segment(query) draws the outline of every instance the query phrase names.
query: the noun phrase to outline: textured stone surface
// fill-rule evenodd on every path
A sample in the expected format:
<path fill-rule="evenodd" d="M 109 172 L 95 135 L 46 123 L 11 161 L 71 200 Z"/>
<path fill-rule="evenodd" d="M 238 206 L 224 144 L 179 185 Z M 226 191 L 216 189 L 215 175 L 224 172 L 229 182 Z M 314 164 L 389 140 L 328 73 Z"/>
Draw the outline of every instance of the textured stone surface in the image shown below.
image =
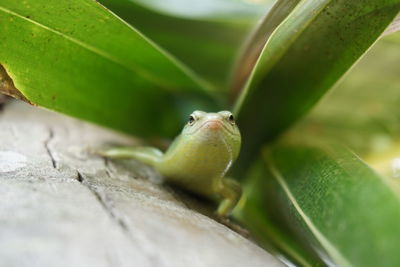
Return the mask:
<path fill-rule="evenodd" d="M 132 140 L 107 130 L 50 112 L 12 101 L 5 105 L 0 114 L 0 266 L 158 266 L 281 266 L 280 262 L 245 238 L 214 220 L 190 208 L 189 202 L 167 186 L 161 184 L 158 175 L 149 168 L 134 161 L 111 162 L 87 153 L 89 147 L 97 147 L 109 142 L 128 143 L 132 144 Z"/>

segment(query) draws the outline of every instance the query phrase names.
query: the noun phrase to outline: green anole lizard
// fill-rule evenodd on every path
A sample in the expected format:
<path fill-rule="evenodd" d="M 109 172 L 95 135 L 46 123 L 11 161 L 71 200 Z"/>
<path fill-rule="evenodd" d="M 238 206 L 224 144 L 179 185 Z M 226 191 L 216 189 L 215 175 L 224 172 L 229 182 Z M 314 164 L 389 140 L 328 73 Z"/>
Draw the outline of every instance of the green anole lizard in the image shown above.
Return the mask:
<path fill-rule="evenodd" d="M 240 151 L 241 139 L 240 133 L 233 116 L 231 112 L 227 111 L 223 111 L 216 113 L 208 113 L 201 111 L 195 111 L 190 115 L 188 123 L 184 127 L 181 133 L 173 142 L 165 153 L 153 147 L 122 147 L 99 151 L 96 153 L 109 158 L 132 158 L 154 167 L 169 182 L 199 195 L 214 200 L 219 198 L 220 202 L 217 212 L 218 216 L 228 216 L 239 200 L 242 192 L 240 184 L 234 180 L 224 177 L 232 164 L 236 159 Z"/>

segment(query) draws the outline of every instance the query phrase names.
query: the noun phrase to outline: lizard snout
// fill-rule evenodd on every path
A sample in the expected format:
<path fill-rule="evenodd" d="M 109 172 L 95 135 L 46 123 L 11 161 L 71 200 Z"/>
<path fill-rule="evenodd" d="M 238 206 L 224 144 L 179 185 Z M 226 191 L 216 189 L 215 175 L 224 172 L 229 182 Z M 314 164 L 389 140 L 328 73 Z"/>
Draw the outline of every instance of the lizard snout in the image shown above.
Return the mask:
<path fill-rule="evenodd" d="M 204 127 L 209 130 L 213 131 L 217 131 L 222 129 L 223 127 L 222 123 L 218 120 L 210 120 L 206 122 L 205 122 L 203 126 Z"/>

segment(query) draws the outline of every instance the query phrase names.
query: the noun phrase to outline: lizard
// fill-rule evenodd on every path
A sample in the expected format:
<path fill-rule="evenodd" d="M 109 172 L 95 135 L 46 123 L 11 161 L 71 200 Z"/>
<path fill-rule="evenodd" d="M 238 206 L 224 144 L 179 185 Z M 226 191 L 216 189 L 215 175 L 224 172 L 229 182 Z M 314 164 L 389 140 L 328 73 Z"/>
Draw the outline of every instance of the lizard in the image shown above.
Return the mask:
<path fill-rule="evenodd" d="M 216 211 L 217 215 L 221 217 L 225 217 L 229 215 L 241 197 L 242 191 L 240 184 L 236 181 L 225 176 L 233 163 L 237 158 L 239 154 L 241 143 L 241 136 L 233 114 L 228 111 L 222 111 L 215 113 L 209 113 L 197 110 L 190 115 L 188 121 L 179 136 L 177 136 L 165 152 L 153 147 L 144 146 L 132 147 L 116 147 L 97 151 L 97 154 L 108 158 L 117 159 L 135 159 L 154 168 L 164 177 L 167 182 L 178 186 L 184 189 L 208 199 L 220 201 L 219 205 Z"/>

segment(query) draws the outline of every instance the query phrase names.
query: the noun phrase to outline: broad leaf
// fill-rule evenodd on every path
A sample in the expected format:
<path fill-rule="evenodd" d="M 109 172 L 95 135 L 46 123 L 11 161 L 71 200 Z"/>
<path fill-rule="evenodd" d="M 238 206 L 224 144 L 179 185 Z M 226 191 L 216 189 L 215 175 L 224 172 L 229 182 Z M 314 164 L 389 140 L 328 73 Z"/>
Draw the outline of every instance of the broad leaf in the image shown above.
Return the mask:
<path fill-rule="evenodd" d="M 327 264 L 332 263 L 338 266 L 398 266 L 400 262 L 400 255 L 397 250 L 400 245 L 400 188 L 394 181 L 379 176 L 360 160 L 356 155 L 338 145 L 325 147 L 287 146 L 280 145 L 264 151 L 262 168 L 258 168 L 259 175 L 252 177 L 253 181 L 248 181 L 258 190 L 263 192 L 262 199 L 249 199 L 244 209 L 250 209 L 258 205 L 267 217 L 273 216 L 276 220 L 281 222 L 275 226 L 290 229 L 304 244 L 318 253 Z M 252 217 L 245 217 L 244 221 L 251 221 Z"/>
<path fill-rule="evenodd" d="M 207 105 L 212 105 L 212 100 L 208 96 L 212 89 L 189 70 L 133 28 L 127 25 L 93 0 L 73 0 L 69 1 L 45 0 L 30 0 L 23 3 L 11 0 L 1 0 L 0 5 L 0 34 L 2 38 L 0 45 L 0 63 L 18 91 L 29 101 L 35 104 L 110 127 L 143 136 L 173 135 L 180 126 L 182 104 L 202 107 L 201 99 L 206 99 Z"/>
<path fill-rule="evenodd" d="M 280 217 L 280 211 L 277 206 L 275 194 L 270 192 L 266 194 L 268 189 L 266 189 L 270 182 L 266 177 L 265 169 L 265 165 L 263 161 L 257 161 L 252 167 L 245 180 L 243 198 L 235 210 L 234 216 L 250 230 L 252 235 L 256 240 L 261 245 L 270 252 L 285 262 L 290 262 L 296 266 L 322 266 L 324 265 L 317 253 L 305 245 L 303 238 L 296 236 L 296 232 L 291 229 Z"/>
<path fill-rule="evenodd" d="M 400 10 L 400 0 L 395 0 L 315 0 L 300 2 L 288 17 L 281 23 L 268 40 L 256 65 L 237 103 L 235 108 L 243 134 L 243 147 L 241 159 L 245 159 L 247 163 L 258 147 L 266 141 L 270 140 L 310 109 L 323 94 L 358 60 L 380 35 Z M 241 166 L 246 167 L 242 160 Z"/>

